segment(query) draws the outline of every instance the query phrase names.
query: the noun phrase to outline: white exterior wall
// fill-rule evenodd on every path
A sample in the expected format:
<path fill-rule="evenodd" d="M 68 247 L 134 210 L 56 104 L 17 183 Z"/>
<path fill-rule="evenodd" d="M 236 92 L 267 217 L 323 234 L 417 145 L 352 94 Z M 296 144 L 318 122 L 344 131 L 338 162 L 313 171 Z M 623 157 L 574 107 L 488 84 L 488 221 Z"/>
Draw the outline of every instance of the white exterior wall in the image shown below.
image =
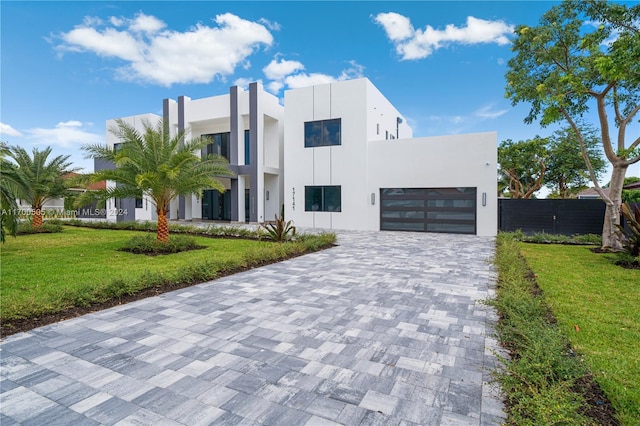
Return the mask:
<path fill-rule="evenodd" d="M 412 133 L 405 120 L 396 128 L 400 114 L 367 78 L 363 78 L 287 91 L 285 95 L 285 210 L 287 219 L 293 219 L 297 226 L 342 229 L 370 229 L 362 217 L 369 204 L 367 180 L 368 174 L 367 139 L 385 139 L 387 131 L 406 137 L 411 137 Z M 341 212 L 304 212 L 304 186 L 315 186 L 320 185 L 341 185 Z M 341 118 L 341 145 L 304 148 L 304 123 L 310 121 Z"/>
<path fill-rule="evenodd" d="M 497 132 L 468 134 L 389 141 L 369 141 L 368 157 L 369 169 L 368 189 L 369 203 L 367 208 L 366 221 L 368 229 L 380 229 L 380 188 L 420 188 L 477 187 L 476 213 L 477 217 L 476 230 L 477 235 L 495 236 L 497 232 L 497 220 L 498 202 L 496 190 L 497 174 Z M 371 193 L 375 194 L 375 205 L 370 204 Z M 483 193 L 486 194 L 486 206 L 482 205 Z"/>
<path fill-rule="evenodd" d="M 497 198 L 495 194 L 497 151 L 497 134 L 489 133 L 412 139 L 412 131 L 402 116 L 367 79 L 359 79 L 286 91 L 285 96 L 285 217 L 294 220 L 295 226 L 333 229 L 380 230 L 380 211 L 379 196 L 381 188 L 477 187 L 477 235 L 495 235 L 497 231 Z M 341 145 L 304 148 L 304 123 L 310 121 L 341 118 Z M 305 212 L 305 186 L 316 186 L 341 185 L 341 212 Z M 482 193 L 486 193 L 486 206 L 482 205 Z M 371 204 L 371 193 L 375 197 L 375 205 Z"/>
<path fill-rule="evenodd" d="M 124 122 L 131 125 L 138 131 L 143 132 L 145 123 L 155 126 L 162 118 L 155 114 L 148 113 L 139 115 L 119 118 Z M 148 221 L 156 220 L 157 216 L 155 206 L 149 196 L 143 195 L 143 199 L 142 208 L 135 208 L 135 220 Z M 111 148 L 117 143 L 121 143 L 117 136 L 113 134 L 112 129 L 117 129 L 117 124 L 114 119 L 106 120 L 106 127 L 107 131 L 106 138 L 106 145 Z M 105 206 L 107 214 L 106 219 L 109 221 L 117 221 L 117 214 L 116 207 L 113 199 L 108 199 Z M 115 182 L 111 181 L 106 181 L 107 188 L 111 188 L 115 187 Z"/>
<path fill-rule="evenodd" d="M 262 85 L 257 84 L 257 150 L 255 154 L 257 179 L 256 197 L 250 200 L 254 205 L 250 207 L 257 211 L 257 221 L 273 220 L 274 214 L 279 211 L 282 204 L 283 174 L 283 120 L 284 110 L 276 97 L 264 91 Z M 231 95 L 223 95 L 194 100 L 184 96 L 184 126 L 187 131 L 186 138 L 198 137 L 207 134 L 231 132 L 231 115 L 236 114 L 239 120 L 236 131 L 238 135 L 237 162 L 231 166 L 245 166 L 244 131 L 250 129 L 251 111 L 250 91 L 238 89 L 237 104 L 237 111 L 231 111 Z M 240 175 L 238 179 L 238 204 L 239 222 L 245 222 L 244 210 L 245 206 L 244 189 L 251 186 L 249 175 Z M 202 219 L 201 201 L 194 196 L 189 200 L 185 200 L 185 220 Z M 169 100 L 169 121 L 172 134 L 178 132 L 179 114 L 178 102 Z M 176 218 L 178 209 L 177 199 L 171 206 L 171 217 Z M 231 189 L 231 180 L 227 178 L 220 178 L 227 190 Z M 269 200 L 266 200 L 266 191 L 269 191 Z"/>

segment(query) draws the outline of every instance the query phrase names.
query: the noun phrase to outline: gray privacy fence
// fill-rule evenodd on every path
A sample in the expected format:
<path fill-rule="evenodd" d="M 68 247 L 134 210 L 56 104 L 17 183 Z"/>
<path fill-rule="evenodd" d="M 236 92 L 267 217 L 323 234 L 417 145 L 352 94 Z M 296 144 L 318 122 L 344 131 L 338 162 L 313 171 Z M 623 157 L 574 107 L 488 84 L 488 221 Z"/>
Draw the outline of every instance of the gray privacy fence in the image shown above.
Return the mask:
<path fill-rule="evenodd" d="M 567 235 L 584 234 L 602 234 L 605 209 L 605 203 L 599 199 L 499 199 L 498 210 L 498 228 L 502 231 L 513 231 L 520 230 L 526 234 L 532 234 L 538 232 Z"/>
<path fill-rule="evenodd" d="M 602 200 L 598 199 L 499 199 L 498 208 L 498 230 L 510 232 L 520 230 L 526 234 L 532 234 L 538 232 L 567 235 L 584 234 L 601 234 L 602 230 L 606 205 Z M 631 204 L 640 208 L 640 202 Z M 623 217 L 621 223 L 625 223 Z"/>

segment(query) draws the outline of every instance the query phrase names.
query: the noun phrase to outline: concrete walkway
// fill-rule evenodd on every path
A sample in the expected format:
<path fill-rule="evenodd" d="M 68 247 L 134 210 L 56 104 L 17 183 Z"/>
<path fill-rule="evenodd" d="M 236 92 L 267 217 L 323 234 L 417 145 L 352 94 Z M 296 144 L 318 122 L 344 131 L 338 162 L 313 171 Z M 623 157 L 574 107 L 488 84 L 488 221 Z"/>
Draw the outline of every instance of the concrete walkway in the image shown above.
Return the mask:
<path fill-rule="evenodd" d="M 336 425 L 497 425 L 505 418 L 500 399 L 488 381 L 497 363 L 492 350 L 497 346 L 489 328 L 496 315 L 479 301 L 492 295 L 496 275 L 489 261 L 493 253 L 493 239 L 473 236 L 377 232 L 340 232 L 338 247 L 55 324 L 8 337 L 1 344 L 0 425 L 83 425 L 106 424 L 129 425 Z"/>

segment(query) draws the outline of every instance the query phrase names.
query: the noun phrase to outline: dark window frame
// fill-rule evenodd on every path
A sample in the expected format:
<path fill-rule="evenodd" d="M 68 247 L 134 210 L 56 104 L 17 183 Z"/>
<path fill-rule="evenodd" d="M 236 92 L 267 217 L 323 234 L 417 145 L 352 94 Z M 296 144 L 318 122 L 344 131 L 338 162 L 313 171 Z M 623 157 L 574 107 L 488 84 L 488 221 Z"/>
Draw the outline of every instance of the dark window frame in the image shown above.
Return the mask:
<path fill-rule="evenodd" d="M 207 144 L 205 151 L 206 155 L 215 154 L 225 157 L 228 160 L 230 160 L 231 152 L 231 141 L 230 132 L 218 132 L 220 133 L 205 134 L 201 136 L 207 138 L 211 141 Z"/>
<path fill-rule="evenodd" d="M 244 131 L 244 164 L 246 165 L 250 165 L 250 145 L 251 147 L 250 140 L 250 129 L 249 131 L 248 129 Z"/>
<path fill-rule="evenodd" d="M 323 186 L 305 186 L 305 212 L 341 212 L 342 197 L 341 196 L 341 185 L 325 185 Z M 313 209 L 314 202 L 313 204 L 314 198 L 317 198 L 317 192 L 320 191 L 320 201 L 317 209 Z M 337 207 L 329 208 L 331 202 L 335 203 L 337 197 Z"/>
<path fill-rule="evenodd" d="M 341 138 L 342 134 L 341 117 L 332 119 L 309 121 L 304 123 L 304 140 L 305 148 L 311 148 L 327 146 L 338 146 L 342 145 Z M 337 125 L 337 132 L 329 130 L 333 127 Z M 316 129 L 318 125 L 320 129 Z M 336 138 L 337 134 L 337 140 L 333 140 Z"/>

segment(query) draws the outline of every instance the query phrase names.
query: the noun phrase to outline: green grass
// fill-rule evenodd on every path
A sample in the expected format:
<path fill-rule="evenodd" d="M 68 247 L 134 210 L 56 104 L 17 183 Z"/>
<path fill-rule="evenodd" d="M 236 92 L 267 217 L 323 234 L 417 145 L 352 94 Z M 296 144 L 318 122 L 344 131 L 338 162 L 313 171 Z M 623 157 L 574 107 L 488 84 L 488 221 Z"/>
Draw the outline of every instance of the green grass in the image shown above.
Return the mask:
<path fill-rule="evenodd" d="M 519 253 L 519 244 L 512 234 L 498 234 L 495 262 L 499 276 L 496 298 L 489 301 L 498 311 L 500 319 L 496 327 L 501 344 L 510 351 L 511 357 L 503 359 L 503 368 L 496 373 L 507 401 L 508 425 L 588 425 L 593 423 L 581 413 L 585 405 L 582 396 L 573 391 L 574 384 L 586 373 L 584 367 L 578 358 L 569 356 L 565 339 L 559 329 L 553 324 L 544 298 L 537 295 L 525 261 Z"/>
<path fill-rule="evenodd" d="M 0 308 L 0 321 L 37 317 L 42 314 L 59 312 L 75 306 L 86 306 L 95 302 L 102 302 L 128 294 L 132 294 L 144 288 L 169 284 L 192 283 L 213 279 L 220 274 L 273 261 L 319 248 L 335 242 L 335 234 L 329 234 L 303 238 L 298 242 L 283 244 L 244 239 L 228 239 L 196 237 L 198 245 L 206 246 L 205 249 L 158 256 L 149 256 L 118 251 L 132 236 L 141 234 L 137 231 L 103 230 L 78 227 L 66 227 L 62 233 L 26 235 L 8 239 L 0 248 L 1 287 Z"/>
<path fill-rule="evenodd" d="M 613 264 L 607 255 L 593 253 L 586 247 L 520 244 L 519 248 L 533 272 L 546 300 L 558 321 L 559 329 L 569 340 L 574 350 L 582 356 L 586 365 L 616 409 L 623 425 L 640 425 L 640 270 L 627 270 Z M 580 327 L 578 333 L 574 326 Z"/>

